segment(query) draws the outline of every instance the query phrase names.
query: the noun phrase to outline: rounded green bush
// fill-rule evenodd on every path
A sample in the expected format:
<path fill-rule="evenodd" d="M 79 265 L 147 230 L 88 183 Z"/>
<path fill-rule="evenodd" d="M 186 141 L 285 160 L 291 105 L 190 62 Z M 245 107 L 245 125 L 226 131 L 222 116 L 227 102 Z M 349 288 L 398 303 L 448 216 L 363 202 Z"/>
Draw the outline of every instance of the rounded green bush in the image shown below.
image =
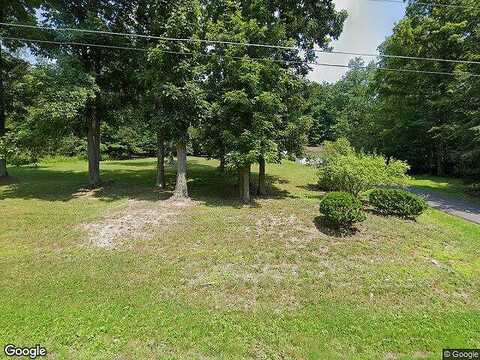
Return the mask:
<path fill-rule="evenodd" d="M 375 211 L 384 215 L 391 215 L 406 218 L 414 219 L 423 213 L 428 207 L 426 202 L 423 198 L 403 190 L 395 189 L 373 189 L 369 195 L 369 202 Z"/>
<path fill-rule="evenodd" d="M 320 203 L 320 213 L 324 216 L 326 221 L 332 225 L 339 228 L 350 228 L 356 223 L 364 221 L 367 218 L 363 210 L 362 202 L 352 194 L 344 192 L 332 192 L 325 196 Z"/>

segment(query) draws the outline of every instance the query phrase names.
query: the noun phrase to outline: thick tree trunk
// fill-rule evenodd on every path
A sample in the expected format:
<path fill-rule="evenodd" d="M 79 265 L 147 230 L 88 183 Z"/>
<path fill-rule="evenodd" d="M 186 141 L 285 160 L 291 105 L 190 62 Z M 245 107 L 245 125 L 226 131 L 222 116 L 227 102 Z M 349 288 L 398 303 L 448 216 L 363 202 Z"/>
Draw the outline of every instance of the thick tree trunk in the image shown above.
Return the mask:
<path fill-rule="evenodd" d="M 177 149 L 177 173 L 175 190 L 174 194 L 174 198 L 179 199 L 188 199 L 187 172 L 187 164 L 186 143 L 177 143 L 176 147 Z"/>
<path fill-rule="evenodd" d="M 89 105 L 88 128 L 87 140 L 88 146 L 88 161 L 89 179 L 89 183 L 90 187 L 95 187 L 99 186 L 101 182 L 100 175 L 100 121 L 97 110 L 95 100 Z"/>
<path fill-rule="evenodd" d="M 4 69 L 2 52 L 2 48 L 3 44 L 0 42 L 0 138 L 5 136 L 6 131 L 5 126 L 5 122 L 6 116 L 5 112 L 4 85 Z M 0 153 L 0 178 L 9 176 L 8 175 L 6 164 L 6 160 Z M 0 9 L 0 21 L 3 17 L 3 9 Z"/>
<path fill-rule="evenodd" d="M 244 203 L 248 203 L 251 201 L 250 194 L 250 165 L 249 165 L 239 169 L 239 174 L 240 196 L 240 200 Z"/>
<path fill-rule="evenodd" d="M 266 195 L 267 191 L 266 190 L 266 164 L 265 159 L 263 156 L 259 158 L 259 168 L 258 191 L 258 195 L 262 195 L 260 196 Z"/>
<path fill-rule="evenodd" d="M 163 133 L 160 129 L 157 132 L 157 167 L 156 186 L 160 189 L 164 190 L 166 186 L 165 175 L 165 145 Z"/>

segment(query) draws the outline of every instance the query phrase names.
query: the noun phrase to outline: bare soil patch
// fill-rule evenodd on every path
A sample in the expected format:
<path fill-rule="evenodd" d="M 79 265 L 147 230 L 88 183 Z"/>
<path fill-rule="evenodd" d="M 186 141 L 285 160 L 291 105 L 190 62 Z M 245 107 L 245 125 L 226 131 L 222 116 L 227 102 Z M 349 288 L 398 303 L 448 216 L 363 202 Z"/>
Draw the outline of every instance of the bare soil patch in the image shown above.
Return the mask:
<path fill-rule="evenodd" d="M 303 223 L 300 219 L 293 215 L 285 216 L 277 215 L 279 216 L 269 215 L 255 221 L 255 229 L 256 237 L 259 238 L 267 236 L 273 236 L 280 239 L 288 239 L 293 242 L 299 242 L 299 237 L 306 241 L 308 241 L 319 236 L 318 232 L 313 226 Z"/>
<path fill-rule="evenodd" d="M 91 244 L 97 247 L 111 250 L 116 248 L 122 244 L 125 239 L 148 239 L 154 236 L 155 232 L 160 229 L 164 230 L 176 224 L 181 215 L 186 209 L 195 205 L 194 201 L 186 200 L 171 200 L 159 201 L 154 203 L 146 201 L 130 200 L 126 207 L 105 217 L 101 221 L 82 225 L 83 229 L 87 230 L 89 239 Z"/>

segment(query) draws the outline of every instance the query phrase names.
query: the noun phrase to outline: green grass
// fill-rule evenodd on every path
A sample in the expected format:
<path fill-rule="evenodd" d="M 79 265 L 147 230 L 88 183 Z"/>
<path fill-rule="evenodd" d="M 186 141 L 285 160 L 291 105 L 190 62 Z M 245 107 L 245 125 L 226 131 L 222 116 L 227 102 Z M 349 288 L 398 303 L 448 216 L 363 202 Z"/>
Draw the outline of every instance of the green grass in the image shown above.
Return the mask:
<path fill-rule="evenodd" d="M 410 178 L 408 185 L 413 186 L 417 188 L 437 192 L 444 195 L 448 197 L 456 198 L 460 198 L 469 201 L 480 204 L 480 199 L 467 193 L 467 186 L 463 179 L 445 177 L 441 177 L 425 175 L 417 175 Z"/>
<path fill-rule="evenodd" d="M 80 224 L 100 221 L 129 206 L 133 199 L 153 207 L 163 203 L 168 194 L 153 192 L 154 160 L 114 161 L 102 163 L 103 177 L 107 184 L 103 189 L 87 196 L 79 191 L 86 179 L 86 164 L 79 160 L 52 161 L 35 168 L 12 168 L 12 180 L 0 186 L 0 265 L 2 269 L 0 307 L 0 342 L 26 346 L 41 343 L 56 359 L 351 359 L 439 359 L 442 348 L 479 348 L 480 338 L 480 227 L 431 209 L 415 222 L 369 215 L 356 234 L 349 237 L 338 237 L 318 222 L 318 202 L 322 195 L 315 190 L 315 171 L 290 162 L 268 166 L 270 195 L 246 207 L 238 203 L 235 177 L 221 175 L 216 170 L 217 162 L 192 157 L 189 162 L 191 197 L 197 204 L 185 210 L 174 223 L 156 230 L 152 238 L 143 238 L 135 235 L 124 237 L 115 250 L 105 250 L 92 245 Z M 169 186 L 174 182 L 173 169 L 168 169 Z"/>

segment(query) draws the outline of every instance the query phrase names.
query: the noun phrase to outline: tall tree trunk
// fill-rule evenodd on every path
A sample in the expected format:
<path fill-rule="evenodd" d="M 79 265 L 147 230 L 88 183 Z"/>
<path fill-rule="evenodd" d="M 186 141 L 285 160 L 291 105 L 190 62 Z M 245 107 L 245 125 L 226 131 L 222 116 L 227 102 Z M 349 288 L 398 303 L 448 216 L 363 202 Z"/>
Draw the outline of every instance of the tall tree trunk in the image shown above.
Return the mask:
<path fill-rule="evenodd" d="M 89 183 L 90 187 L 95 187 L 99 186 L 101 182 L 100 175 L 100 121 L 96 104 L 96 100 L 94 100 L 89 104 L 88 125 L 88 135 L 87 133 L 88 152 Z"/>
<path fill-rule="evenodd" d="M 262 155 L 259 159 L 259 164 L 258 193 L 260 195 L 266 195 L 267 191 L 266 190 L 266 164 L 265 159 Z"/>
<path fill-rule="evenodd" d="M 0 42 L 0 138 L 4 137 L 6 132 L 5 125 L 6 114 L 5 113 L 5 102 L 4 95 L 5 97 L 4 88 L 4 68 L 2 50 L 3 43 Z M 0 178 L 9 176 L 8 175 L 6 164 L 6 159 L 0 153 Z M 0 21 L 3 21 L 3 9 L 0 9 Z"/>
<path fill-rule="evenodd" d="M 177 173 L 175 190 L 174 194 L 174 198 L 179 199 L 188 199 L 187 172 L 187 161 L 186 148 L 186 144 L 182 142 L 176 144 L 177 152 Z"/>
<path fill-rule="evenodd" d="M 239 174 L 240 196 L 240 200 L 244 203 L 248 203 L 251 201 L 250 194 L 250 165 L 249 165 L 239 169 Z"/>
<path fill-rule="evenodd" d="M 157 130 L 157 167 L 156 186 L 161 189 L 164 190 L 166 186 L 165 175 L 165 143 L 163 133 L 161 130 Z"/>

